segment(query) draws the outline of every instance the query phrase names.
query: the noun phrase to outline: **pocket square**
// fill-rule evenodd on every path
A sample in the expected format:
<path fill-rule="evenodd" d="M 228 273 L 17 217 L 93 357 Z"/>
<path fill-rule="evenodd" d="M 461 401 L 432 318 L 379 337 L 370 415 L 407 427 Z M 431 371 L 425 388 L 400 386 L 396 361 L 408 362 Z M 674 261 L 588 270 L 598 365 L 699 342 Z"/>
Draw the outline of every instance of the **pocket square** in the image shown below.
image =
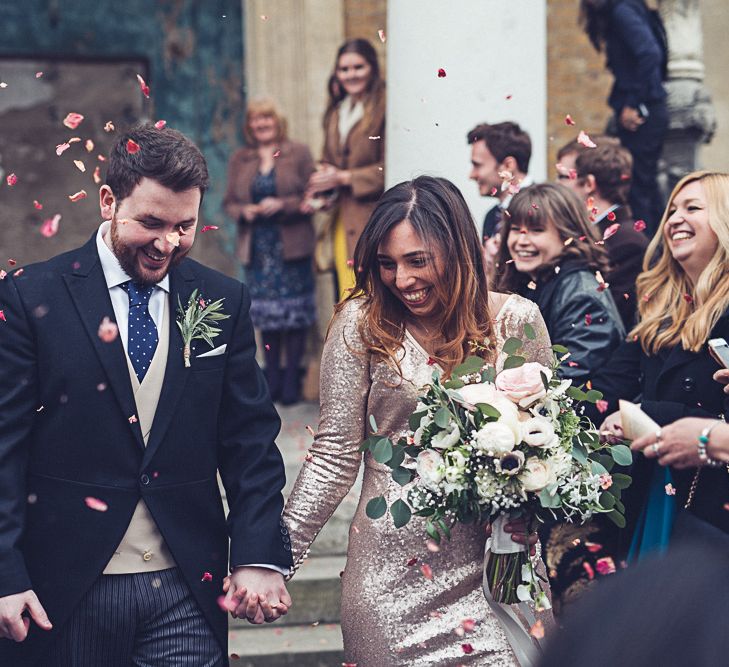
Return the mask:
<path fill-rule="evenodd" d="M 225 352 L 227 348 L 227 344 L 222 345 L 202 354 L 196 355 L 195 359 L 196 358 L 211 357 L 221 355 Z"/>

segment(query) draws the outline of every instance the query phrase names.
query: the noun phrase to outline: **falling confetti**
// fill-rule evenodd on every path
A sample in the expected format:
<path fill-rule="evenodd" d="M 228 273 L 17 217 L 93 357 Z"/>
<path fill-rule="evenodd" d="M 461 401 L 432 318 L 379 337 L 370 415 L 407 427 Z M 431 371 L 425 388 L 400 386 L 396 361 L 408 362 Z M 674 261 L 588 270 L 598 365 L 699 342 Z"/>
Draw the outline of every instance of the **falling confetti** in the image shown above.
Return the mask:
<path fill-rule="evenodd" d="M 63 143 L 56 146 L 56 155 L 59 156 L 69 148 L 70 148 L 70 145 L 67 141 Z"/>
<path fill-rule="evenodd" d="M 141 91 L 146 98 L 149 98 L 150 94 L 150 89 L 143 78 L 138 74 L 136 76 Z"/>
<path fill-rule="evenodd" d="M 132 154 L 136 153 L 140 150 L 140 146 L 134 140 L 130 139 L 128 139 L 126 143 L 126 149 L 128 153 Z"/>
<path fill-rule="evenodd" d="M 73 202 L 76 202 L 86 198 L 87 194 L 85 190 L 81 190 L 67 197 Z"/>
<path fill-rule="evenodd" d="M 607 240 L 612 236 L 619 231 L 620 227 L 620 223 L 615 223 L 606 228 L 603 237 L 603 241 Z"/>
<path fill-rule="evenodd" d="M 7 87 L 8 84 L 5 82 L 0 82 L 0 89 L 8 88 Z"/>
<path fill-rule="evenodd" d="M 646 224 L 644 220 L 638 220 L 636 221 L 635 221 L 633 226 L 636 231 L 641 232 L 645 230 L 647 225 Z"/>
<path fill-rule="evenodd" d="M 211 573 L 209 572 L 204 572 L 202 578 L 201 577 L 201 582 L 208 582 L 212 581 L 213 578 Z"/>
<path fill-rule="evenodd" d="M 545 634 L 545 629 L 541 619 L 535 622 L 531 627 L 530 631 L 530 635 L 536 639 L 540 640 L 544 638 Z"/>
<path fill-rule="evenodd" d="M 43 76 L 43 72 L 41 71 L 35 73 L 35 78 L 38 79 L 42 77 Z"/>
<path fill-rule="evenodd" d="M 585 324 L 586 326 L 590 326 L 592 322 L 592 315 L 589 313 L 585 315 Z"/>
<path fill-rule="evenodd" d="M 475 619 L 471 618 L 466 618 L 461 622 L 461 626 L 466 632 L 470 632 L 474 631 L 477 623 Z"/>
<path fill-rule="evenodd" d="M 596 148 L 596 145 L 585 132 L 581 130 L 578 135 L 577 142 L 581 145 L 588 148 Z"/>
<path fill-rule="evenodd" d="M 463 653 L 468 655 L 469 654 L 473 653 L 474 649 L 472 645 L 469 643 L 465 643 L 461 645 L 461 646 Z"/>
<path fill-rule="evenodd" d="M 600 400 L 597 400 L 595 405 L 599 412 L 604 414 L 607 411 L 608 407 L 608 401 L 607 401 L 603 399 L 598 399 Z"/>
<path fill-rule="evenodd" d="M 437 72 L 438 79 L 439 78 L 445 78 L 446 76 L 446 72 L 444 68 L 439 68 Z"/>
<path fill-rule="evenodd" d="M 611 211 L 609 212 L 608 212 L 606 217 L 610 222 L 614 222 L 616 220 L 616 216 L 614 212 L 615 211 Z"/>
<path fill-rule="evenodd" d="M 416 557 L 412 557 L 406 562 L 406 566 L 409 567 L 411 567 L 418 563 L 418 558 Z"/>
<path fill-rule="evenodd" d="M 15 186 L 18 180 L 16 173 L 12 173 L 8 175 L 6 179 L 7 185 L 11 187 Z"/>
<path fill-rule="evenodd" d="M 93 179 L 95 184 L 99 184 L 101 182 L 100 171 L 100 167 L 96 166 L 93 173 Z"/>
<path fill-rule="evenodd" d="M 218 230 L 220 228 L 216 225 L 206 225 L 202 228 L 201 233 L 204 233 L 208 231 Z"/>
<path fill-rule="evenodd" d="M 51 218 L 46 219 L 43 223 L 40 230 L 41 233 L 44 237 L 49 238 L 53 236 L 58 232 L 59 226 L 60 221 L 62 216 L 60 214 L 56 214 Z"/>
<path fill-rule="evenodd" d="M 84 501 L 87 507 L 95 511 L 102 512 L 106 512 L 108 509 L 108 505 L 104 502 L 94 497 L 89 496 L 84 499 Z"/>
<path fill-rule="evenodd" d="M 102 341 L 106 343 L 111 343 L 118 337 L 118 327 L 116 323 L 111 321 L 109 317 L 104 317 L 98 329 L 97 334 Z"/>
<path fill-rule="evenodd" d="M 616 569 L 614 561 L 610 556 L 606 556 L 601 558 L 596 561 L 596 569 L 599 574 L 604 576 L 615 573 Z"/>
<path fill-rule="evenodd" d="M 572 118 L 570 114 L 565 115 L 565 124 L 569 126 L 575 126 L 576 124 L 575 122 Z"/>
<path fill-rule="evenodd" d="M 155 122 L 154 127 L 159 130 L 163 129 L 166 127 L 166 123 L 167 124 L 165 120 L 157 120 L 159 121 Z"/>
<path fill-rule="evenodd" d="M 129 417 L 128 420 L 130 424 L 133 424 L 138 422 L 136 415 L 133 415 Z"/>
<path fill-rule="evenodd" d="M 73 112 L 67 114 L 63 121 L 63 125 L 70 129 L 76 129 L 84 119 L 84 115 Z"/>
<path fill-rule="evenodd" d="M 687 293 L 683 295 L 684 300 L 688 303 L 693 303 L 694 299 L 693 300 L 693 296 Z"/>
<path fill-rule="evenodd" d="M 427 564 L 423 564 L 420 569 L 420 570 L 422 574 L 426 579 L 431 580 L 433 579 L 433 575 L 432 568 Z"/>
<path fill-rule="evenodd" d="M 105 132 L 109 133 L 115 130 L 115 127 L 112 121 L 107 121 L 103 128 Z"/>
<path fill-rule="evenodd" d="M 37 200 L 34 200 L 33 202 L 34 208 L 38 210 L 42 210 L 43 209 L 43 205 Z"/>
<path fill-rule="evenodd" d="M 83 173 L 85 173 L 86 169 L 85 164 L 80 160 L 74 160 L 74 165 Z"/>
<path fill-rule="evenodd" d="M 386 35 L 384 30 L 383 29 L 379 29 L 378 31 L 378 35 L 381 42 L 384 43 L 386 42 Z"/>
<path fill-rule="evenodd" d="M 87 139 L 85 143 L 85 148 L 88 153 L 92 152 L 94 148 L 94 143 L 91 139 Z"/>
<path fill-rule="evenodd" d="M 3 310 L 0 310 L 0 320 L 4 322 L 7 322 L 6 317 Z"/>

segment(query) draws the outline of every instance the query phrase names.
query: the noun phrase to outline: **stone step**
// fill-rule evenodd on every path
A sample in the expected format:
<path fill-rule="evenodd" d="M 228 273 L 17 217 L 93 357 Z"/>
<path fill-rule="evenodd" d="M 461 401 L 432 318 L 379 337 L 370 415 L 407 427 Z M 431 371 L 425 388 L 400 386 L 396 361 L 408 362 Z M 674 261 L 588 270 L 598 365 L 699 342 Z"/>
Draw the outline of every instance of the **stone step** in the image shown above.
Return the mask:
<path fill-rule="evenodd" d="M 272 625 L 249 626 L 250 629 L 237 629 L 229 633 L 230 667 L 341 667 L 344 659 L 341 630 L 338 624 L 327 624 L 284 626 L 279 626 Z"/>
<path fill-rule="evenodd" d="M 308 625 L 316 623 L 338 623 L 340 619 L 341 585 L 340 574 L 344 567 L 346 559 L 342 556 L 319 557 L 308 558 L 291 581 L 286 584 L 294 604 L 288 614 L 276 622 L 275 626 Z M 256 628 L 243 619 L 230 619 L 230 630 L 245 630 Z"/>

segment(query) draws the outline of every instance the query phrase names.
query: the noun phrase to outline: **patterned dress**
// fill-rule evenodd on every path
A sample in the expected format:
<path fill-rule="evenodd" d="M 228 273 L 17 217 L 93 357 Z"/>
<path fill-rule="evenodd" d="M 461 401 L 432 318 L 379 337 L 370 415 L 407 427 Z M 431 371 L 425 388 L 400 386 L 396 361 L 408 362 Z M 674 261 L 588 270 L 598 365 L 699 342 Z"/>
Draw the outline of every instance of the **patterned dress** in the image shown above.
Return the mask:
<path fill-rule="evenodd" d="M 278 331 L 307 328 L 316 321 L 316 312 L 314 292 L 315 288 L 311 256 L 285 262 L 279 223 L 262 217 L 253 223 L 250 265 L 247 269 L 246 281 L 250 290 L 251 300 L 250 314 L 255 328 L 265 331 Z M 258 173 L 251 186 L 252 201 L 257 204 L 265 198 L 276 196 L 275 169 L 266 174 Z"/>
<path fill-rule="evenodd" d="M 405 528 L 396 529 L 389 514 L 375 522 L 364 514 L 368 500 L 383 493 L 390 504 L 404 492 L 391 478 L 389 467 L 377 463 L 369 452 L 365 455 L 362 494 L 350 529 L 347 563 L 342 578 L 342 604 L 341 615 L 346 661 L 362 667 L 437 667 L 462 665 L 505 666 L 518 664 L 497 619 L 491 614 L 481 587 L 486 536 L 482 525 L 455 525 L 451 537 L 435 554 L 426 548 L 424 519 L 415 516 Z M 302 562 L 312 542 L 354 483 L 364 458 L 357 448 L 367 436 L 369 414 L 375 416 L 379 430 L 396 438 L 406 433 L 408 417 L 414 410 L 421 387 L 430 382 L 433 370 L 427 353 L 407 331 L 400 363 L 404 379 L 389 365 L 364 353 L 358 327 L 362 307 L 358 301 L 350 301 L 334 320 L 324 348 L 321 367 L 319 430 L 284 510 L 296 566 Z M 526 359 L 549 364 L 552 356 L 548 333 L 536 304 L 514 294 L 504 303 L 495 320 L 497 350 L 510 335 L 524 339 L 523 325 L 530 322 L 538 335 L 535 341 L 524 340 Z M 478 621 L 474 630 L 461 637 L 454 632 L 468 617 Z M 432 569 L 432 579 L 425 577 L 419 568 L 426 564 Z M 499 354 L 496 367 L 501 367 L 505 355 Z M 469 644 L 474 651 L 466 653 L 462 645 Z M 545 626 L 551 621 L 543 614 Z"/>

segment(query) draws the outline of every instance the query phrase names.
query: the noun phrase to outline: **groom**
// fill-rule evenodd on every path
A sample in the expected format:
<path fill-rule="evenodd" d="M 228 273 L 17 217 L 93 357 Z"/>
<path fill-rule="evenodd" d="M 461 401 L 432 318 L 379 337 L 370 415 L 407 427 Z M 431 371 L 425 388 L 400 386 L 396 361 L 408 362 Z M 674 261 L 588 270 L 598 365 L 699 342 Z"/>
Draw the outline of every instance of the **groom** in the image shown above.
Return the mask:
<path fill-rule="evenodd" d="M 68 667 L 183 665 L 193 667 L 227 665 L 227 609 L 256 623 L 275 620 L 292 604 L 281 577 L 292 564 L 289 536 L 281 519 L 284 467 L 274 440 L 281 426 L 255 358 L 255 345 L 246 286 L 185 257 L 194 242 L 201 200 L 208 184 L 207 165 L 198 148 L 179 132 L 141 123 L 119 138 L 110 154 L 106 184 L 100 188 L 101 227 L 84 246 L 0 279 L 0 619 L 0 665 Z M 177 300 L 192 313 L 221 298 L 224 318 L 212 323 L 222 330 L 211 339 L 193 339 L 189 368 L 184 362 Z M 226 522 L 218 484 L 218 472 L 226 491 L 230 510 Z M 232 588 L 223 600 L 220 584 L 231 570 Z"/>

